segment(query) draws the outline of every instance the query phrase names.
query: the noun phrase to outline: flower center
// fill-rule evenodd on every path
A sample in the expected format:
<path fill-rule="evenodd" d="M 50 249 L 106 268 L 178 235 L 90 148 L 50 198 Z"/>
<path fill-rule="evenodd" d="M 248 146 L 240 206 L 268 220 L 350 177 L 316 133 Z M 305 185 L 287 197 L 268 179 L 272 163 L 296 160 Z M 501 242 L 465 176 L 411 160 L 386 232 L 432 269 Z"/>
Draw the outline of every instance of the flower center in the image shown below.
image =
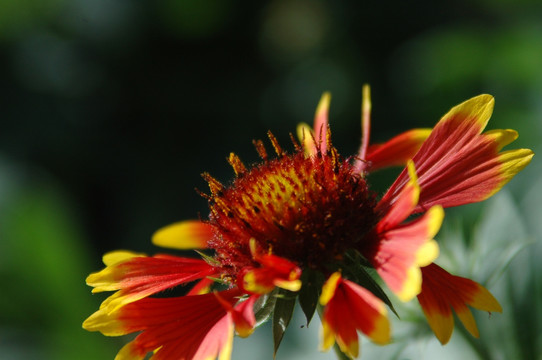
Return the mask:
<path fill-rule="evenodd" d="M 247 171 L 235 154 L 230 156 L 230 161 L 238 176 L 230 187 L 225 187 L 208 175 L 204 175 L 211 188 L 211 194 L 208 198 L 211 212 L 209 222 L 215 226 L 216 236 L 208 245 L 216 251 L 216 260 L 222 264 L 225 272 L 233 275 L 243 267 L 255 265 L 249 244 L 253 238 L 260 252 L 277 255 L 294 262 L 300 266 L 323 270 L 332 262 L 341 260 L 346 250 L 356 247 L 378 220 L 374 210 L 376 202 L 374 193 L 370 192 L 363 177 L 354 173 L 351 163 L 340 158 L 335 148 L 331 147 L 327 153 L 309 157 L 299 147 L 294 154 L 288 155 L 282 152 L 275 139 L 270 136 L 279 158 L 268 160 L 263 147 L 256 147 L 265 161 Z"/>

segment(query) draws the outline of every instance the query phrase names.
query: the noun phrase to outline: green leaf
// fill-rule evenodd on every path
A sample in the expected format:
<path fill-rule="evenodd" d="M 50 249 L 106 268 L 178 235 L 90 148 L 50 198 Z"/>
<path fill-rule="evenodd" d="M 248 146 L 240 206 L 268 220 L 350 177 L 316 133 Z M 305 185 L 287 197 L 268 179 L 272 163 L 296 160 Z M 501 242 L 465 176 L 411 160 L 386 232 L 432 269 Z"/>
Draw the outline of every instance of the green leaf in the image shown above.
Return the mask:
<path fill-rule="evenodd" d="M 273 326 L 272 326 L 274 345 L 274 352 L 273 356 L 275 357 L 278 349 L 282 340 L 284 334 L 291 320 L 295 305 L 296 294 L 287 290 L 279 289 L 278 293 L 276 297 L 276 301 L 273 316 Z"/>
<path fill-rule="evenodd" d="M 277 288 L 270 293 L 262 296 L 255 302 L 254 307 L 254 312 L 256 320 L 256 327 L 266 322 L 274 310 L 277 298 L 276 296 L 278 292 Z"/>
<path fill-rule="evenodd" d="M 301 277 L 302 287 L 299 292 L 299 301 L 301 308 L 305 315 L 307 322 L 307 328 L 313 316 L 317 306 L 320 293 L 320 290 L 322 287 L 325 279 L 322 273 L 318 271 L 307 269 L 305 269 Z"/>

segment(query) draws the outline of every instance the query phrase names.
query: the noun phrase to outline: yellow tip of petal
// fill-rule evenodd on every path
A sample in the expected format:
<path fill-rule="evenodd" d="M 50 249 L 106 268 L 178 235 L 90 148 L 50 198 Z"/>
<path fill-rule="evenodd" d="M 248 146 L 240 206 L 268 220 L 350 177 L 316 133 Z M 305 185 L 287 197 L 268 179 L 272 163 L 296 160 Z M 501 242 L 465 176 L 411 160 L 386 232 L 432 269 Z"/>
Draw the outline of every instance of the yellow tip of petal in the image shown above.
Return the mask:
<path fill-rule="evenodd" d="M 389 343 L 391 339 L 391 333 L 390 324 L 386 314 L 388 313 L 384 307 L 384 315 L 376 319 L 374 330 L 370 334 L 366 334 L 371 338 L 371 340 L 376 343 L 382 345 Z"/>
<path fill-rule="evenodd" d="M 114 265 L 118 263 L 124 262 L 134 257 L 142 257 L 146 256 L 145 254 L 141 253 L 137 253 L 129 251 L 121 250 L 116 251 L 110 252 L 104 255 L 102 259 L 104 263 L 106 266 L 110 266 Z"/>
<path fill-rule="evenodd" d="M 329 92 L 324 92 L 319 102 L 317 107 L 315 116 L 318 117 L 324 115 L 329 109 L 329 107 L 331 99 L 331 93 Z M 314 129 L 317 130 L 319 129 Z"/>
<path fill-rule="evenodd" d="M 495 102 L 493 96 L 487 94 L 483 94 L 472 98 L 452 108 L 443 118 L 452 118 L 458 115 L 465 116 L 474 121 L 478 124 L 480 133 L 484 129 L 492 114 Z"/>
<path fill-rule="evenodd" d="M 273 290 L 274 286 L 270 286 L 266 284 L 262 284 L 257 281 L 257 277 L 254 271 L 247 271 L 244 276 L 242 280 L 243 280 L 243 286 L 245 290 L 255 293 L 260 294 L 265 294 Z"/>
<path fill-rule="evenodd" d="M 403 302 L 407 302 L 417 295 L 421 292 L 421 286 L 422 280 L 421 271 L 417 265 L 410 267 L 407 271 L 407 275 L 402 288 L 397 294 L 398 298 Z"/>
<path fill-rule="evenodd" d="M 313 136 L 314 136 L 312 128 L 308 124 L 304 123 L 300 123 L 297 127 L 297 134 L 298 138 L 301 143 L 306 155 L 316 155 L 316 148 L 314 144 Z"/>
<path fill-rule="evenodd" d="M 471 301 L 467 304 L 479 310 L 491 312 L 497 312 L 502 313 L 502 308 L 500 304 L 492 294 L 486 288 L 479 284 L 477 284 L 478 287 Z"/>
<path fill-rule="evenodd" d="M 368 84 L 364 84 L 362 88 L 362 112 L 365 113 L 370 112 L 372 107 L 370 91 L 370 87 Z"/>
<path fill-rule="evenodd" d="M 196 220 L 184 221 L 173 224 L 160 229 L 153 235 L 152 242 L 157 246 L 183 250 L 192 249 L 197 249 L 206 248 L 207 242 L 213 235 L 211 226 Z"/>
<path fill-rule="evenodd" d="M 322 292 L 319 299 L 320 304 L 323 306 L 327 305 L 327 304 L 333 297 L 339 281 L 341 279 L 341 275 L 340 272 L 334 272 L 328 279 L 324 284 L 322 288 Z"/>
<path fill-rule="evenodd" d="M 337 342 L 342 352 L 351 359 L 358 357 L 359 353 L 359 343 L 357 339 L 353 340 L 351 343 L 347 344 L 343 342 L 340 338 L 337 338 Z"/>
<path fill-rule="evenodd" d="M 466 305 L 464 308 L 459 309 L 455 309 L 457 315 L 459 319 L 464 326 L 471 335 L 476 338 L 479 338 L 479 332 L 474 318 L 471 311 L 470 310 Z"/>
<path fill-rule="evenodd" d="M 409 179 L 408 185 L 414 187 L 414 192 L 412 196 L 412 198 L 413 206 L 418 205 L 417 204 L 419 200 L 420 188 L 418 184 L 418 179 L 416 171 L 414 162 L 412 160 L 408 160 L 407 165 L 410 181 Z"/>
<path fill-rule="evenodd" d="M 414 184 L 417 184 L 418 180 L 414 162 L 411 160 L 410 159 L 407 163 L 407 167 L 409 176 L 410 178 L 410 182 Z"/>
<path fill-rule="evenodd" d="M 442 206 L 438 205 L 435 205 L 428 210 L 425 216 L 429 216 L 430 220 L 428 228 L 428 237 L 431 238 L 437 234 L 441 227 L 445 214 Z"/>
<path fill-rule="evenodd" d="M 335 335 L 333 331 L 329 325 L 325 320 L 326 319 L 322 319 L 321 337 L 320 346 L 320 350 L 323 351 L 327 351 L 334 345 L 335 341 Z"/>
<path fill-rule="evenodd" d="M 301 289 L 302 283 L 300 280 L 275 280 L 274 284 L 278 287 L 284 289 L 295 292 L 299 291 Z"/>
<path fill-rule="evenodd" d="M 218 360 L 230 360 L 231 358 L 232 351 L 233 345 L 233 331 L 230 330 L 228 337 L 228 338 L 223 346 L 220 350 L 219 357 L 218 355 Z M 215 358 L 214 356 L 210 358 L 210 360 L 214 360 Z"/>
<path fill-rule="evenodd" d="M 490 138 L 498 144 L 497 151 L 499 151 L 505 146 L 509 144 L 518 138 L 518 134 L 517 131 L 510 129 L 498 129 L 494 130 L 491 130 L 484 133 L 483 135 Z"/>
<path fill-rule="evenodd" d="M 416 254 L 416 262 L 419 267 L 423 267 L 430 264 L 438 257 L 439 253 L 439 248 L 438 243 L 434 240 L 430 240 L 419 248 Z"/>
<path fill-rule="evenodd" d="M 118 336 L 125 335 L 127 332 L 122 328 L 122 324 L 118 321 L 116 317 L 111 315 L 100 309 L 84 321 L 82 326 L 85 330 L 90 331 L 98 331 L 107 336 Z"/>
<path fill-rule="evenodd" d="M 441 344 L 444 345 L 448 343 L 451 337 L 453 330 L 454 326 L 454 322 L 452 314 L 446 315 L 435 313 L 428 317 L 427 317 L 429 324 L 435 335 Z"/>

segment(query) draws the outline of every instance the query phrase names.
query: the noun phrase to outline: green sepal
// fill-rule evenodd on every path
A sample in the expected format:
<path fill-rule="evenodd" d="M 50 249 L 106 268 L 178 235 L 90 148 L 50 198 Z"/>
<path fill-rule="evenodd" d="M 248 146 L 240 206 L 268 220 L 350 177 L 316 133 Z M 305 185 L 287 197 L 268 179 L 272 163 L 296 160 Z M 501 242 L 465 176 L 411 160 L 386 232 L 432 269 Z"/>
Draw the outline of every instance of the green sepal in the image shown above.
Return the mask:
<path fill-rule="evenodd" d="M 305 315 L 307 322 L 307 328 L 315 312 L 322 287 L 325 280 L 323 274 L 318 271 L 309 269 L 305 269 L 301 277 L 302 286 L 299 292 L 299 301 L 301 308 Z"/>
<path fill-rule="evenodd" d="M 274 350 L 273 357 L 275 357 L 283 337 L 292 317 L 295 305 L 297 294 L 287 290 L 279 289 L 276 297 L 275 295 L 276 301 L 273 315 L 272 328 L 274 344 Z"/>
<path fill-rule="evenodd" d="M 214 266 L 219 266 L 220 264 L 221 263 L 214 258 L 215 257 L 210 256 L 199 250 L 193 250 L 202 257 L 204 261 L 206 261 L 209 265 Z"/>
<path fill-rule="evenodd" d="M 261 296 L 257 300 L 254 305 L 254 313 L 256 321 L 256 326 L 260 325 L 267 321 L 273 312 L 277 299 L 278 288 L 275 288 L 272 292 Z"/>

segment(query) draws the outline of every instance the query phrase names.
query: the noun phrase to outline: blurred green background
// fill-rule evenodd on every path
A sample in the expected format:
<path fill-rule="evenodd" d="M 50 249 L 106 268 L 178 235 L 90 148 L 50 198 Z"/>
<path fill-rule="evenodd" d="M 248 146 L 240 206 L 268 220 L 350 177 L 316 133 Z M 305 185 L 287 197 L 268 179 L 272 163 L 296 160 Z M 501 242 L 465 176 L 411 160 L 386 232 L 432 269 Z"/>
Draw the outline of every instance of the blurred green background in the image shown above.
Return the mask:
<path fill-rule="evenodd" d="M 266 137 L 266 130 L 272 130 L 285 147 L 298 122 L 311 122 L 320 94 L 328 89 L 333 95 L 330 113 L 334 142 L 343 155 L 353 154 L 359 146 L 361 85 L 370 82 L 373 96 L 373 141 L 383 140 L 412 127 L 430 127 L 452 106 L 482 92 L 496 96 L 496 109 L 488 128 L 515 128 L 521 136 L 512 146 L 539 150 L 542 131 L 542 4 L 539 0 L 397 1 L 390 2 L 282 0 L 257 2 L 226 0 L 0 0 L 0 313 L 0 359 L 112 359 L 126 339 L 108 338 L 81 330 L 81 322 L 98 307 L 104 296 L 92 296 L 84 281 L 87 274 L 102 268 L 101 254 L 121 247 L 151 253 L 159 251 L 149 243 L 153 231 L 174 221 L 206 215 L 206 203 L 193 189 L 206 187 L 199 174 L 206 170 L 225 183 L 233 176 L 225 158 L 233 150 L 249 164 L 258 160 L 250 140 Z M 542 167 L 536 156 L 532 164 L 499 195 L 484 203 L 447 211 L 446 225 L 438 236 L 444 254 L 439 262 L 456 274 L 472 277 L 490 288 L 503 305 L 504 314 L 477 314 L 482 339 L 473 341 L 458 325 L 450 344 L 442 348 L 430 333 L 415 302 L 398 308 L 403 320 L 394 324 L 394 344 L 381 348 L 363 341 L 363 359 L 542 359 L 542 242 Z M 278 359 L 334 359 L 333 353 L 318 353 L 318 321 L 306 328 L 300 315 L 292 321 Z M 233 359 L 272 359 L 272 339 L 266 325 L 247 340 L 236 340 Z M 385 190 L 395 175 L 393 171 L 374 175 L 374 189 Z"/>

